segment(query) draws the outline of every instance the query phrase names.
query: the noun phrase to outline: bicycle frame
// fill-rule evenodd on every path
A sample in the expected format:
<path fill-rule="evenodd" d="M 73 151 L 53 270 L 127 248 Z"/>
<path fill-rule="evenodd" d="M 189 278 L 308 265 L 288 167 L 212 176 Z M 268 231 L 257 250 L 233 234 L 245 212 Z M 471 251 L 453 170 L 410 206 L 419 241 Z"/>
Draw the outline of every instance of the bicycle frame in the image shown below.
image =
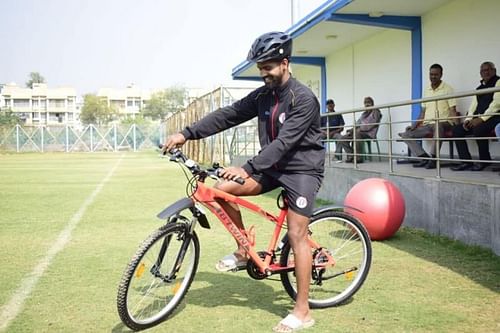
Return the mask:
<path fill-rule="evenodd" d="M 278 217 L 266 211 L 257 205 L 239 197 L 208 186 L 201 181 L 197 181 L 197 186 L 193 196 L 194 200 L 201 203 L 217 217 L 228 231 L 247 253 L 261 272 L 269 275 L 294 270 L 294 265 L 284 267 L 271 261 L 274 256 L 277 242 L 279 237 L 288 212 L 288 207 L 281 208 Z M 265 259 L 261 258 L 254 248 L 247 236 L 243 234 L 226 212 L 214 199 L 222 199 L 228 202 L 236 204 L 260 215 L 269 221 L 275 223 L 275 228 L 267 249 Z M 323 250 L 323 254 L 329 259 L 327 261 L 314 266 L 318 268 L 333 265 L 334 261 L 331 255 Z M 314 250 L 322 251 L 321 246 L 308 237 L 309 244 Z"/>

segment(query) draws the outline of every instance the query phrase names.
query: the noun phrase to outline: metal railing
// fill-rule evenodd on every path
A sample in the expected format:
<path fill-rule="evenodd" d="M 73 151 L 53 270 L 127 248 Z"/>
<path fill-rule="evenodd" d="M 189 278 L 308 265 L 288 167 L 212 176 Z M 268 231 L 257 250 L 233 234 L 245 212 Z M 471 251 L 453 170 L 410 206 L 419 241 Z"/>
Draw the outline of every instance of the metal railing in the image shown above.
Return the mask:
<path fill-rule="evenodd" d="M 369 125 L 388 126 L 387 138 L 363 139 L 357 137 L 357 131 L 353 131 L 353 139 L 328 139 L 324 141 L 328 148 L 328 156 L 331 157 L 331 150 L 329 145 L 333 143 L 345 141 L 352 142 L 353 150 L 352 156 L 354 169 L 358 167 L 357 163 L 358 157 L 374 156 L 382 158 L 388 161 L 389 172 L 394 173 L 394 160 L 432 160 L 436 161 L 436 167 L 437 177 L 441 177 L 441 170 L 442 162 L 484 162 L 500 165 L 500 161 L 488 160 L 488 161 L 476 159 L 466 160 L 447 158 L 440 154 L 440 146 L 442 141 L 450 141 L 452 142 L 460 140 L 470 141 L 479 139 L 484 140 L 498 140 L 496 136 L 479 137 L 467 136 L 462 138 L 446 137 L 439 136 L 438 126 L 440 121 L 444 121 L 451 120 L 457 122 L 469 117 L 467 115 L 444 118 L 439 118 L 436 113 L 432 119 L 435 131 L 433 137 L 417 138 L 394 138 L 396 134 L 394 130 L 395 125 L 412 123 L 412 120 L 403 120 L 393 121 L 392 119 L 395 107 L 399 107 L 432 102 L 436 103 L 441 100 L 455 99 L 491 93 L 496 93 L 500 92 L 500 87 L 496 87 L 486 89 L 476 90 L 413 100 L 409 100 L 366 107 L 358 108 L 330 113 L 325 113 L 320 116 L 325 117 L 336 115 L 341 115 L 352 114 L 354 120 L 356 113 L 377 109 L 382 110 L 387 110 L 387 115 L 386 120 L 376 123 L 365 124 Z M 393 142 L 418 141 L 427 142 L 432 141 L 436 146 L 436 158 L 429 157 L 425 158 L 420 157 L 395 154 L 393 150 Z M 365 142 L 372 141 L 387 142 L 387 151 L 379 154 L 369 154 L 358 152 L 356 142 Z M 330 127 L 327 120 L 324 129 L 328 138 L 331 130 L 338 128 L 341 126 Z M 494 117 L 500 117 L 500 110 L 498 110 Z"/>

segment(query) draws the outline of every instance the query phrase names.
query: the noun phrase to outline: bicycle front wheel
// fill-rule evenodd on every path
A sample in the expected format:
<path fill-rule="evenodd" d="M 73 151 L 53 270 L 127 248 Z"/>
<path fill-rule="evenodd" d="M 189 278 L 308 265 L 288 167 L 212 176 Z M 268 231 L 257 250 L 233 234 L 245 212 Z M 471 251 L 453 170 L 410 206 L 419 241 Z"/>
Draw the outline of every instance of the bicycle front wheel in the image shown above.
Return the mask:
<path fill-rule="evenodd" d="M 352 216 L 342 212 L 329 210 L 312 217 L 309 225 L 310 237 L 313 241 L 320 245 L 320 249 L 314 250 L 312 254 L 313 258 L 312 276 L 309 295 L 309 304 L 311 308 L 324 308 L 338 305 L 344 302 L 357 292 L 366 279 L 371 263 L 372 252 L 370 239 L 365 229 L 359 221 Z M 295 271 L 281 273 L 281 281 L 288 294 L 295 300 L 297 293 L 297 287 Z M 280 263 L 283 266 L 289 266 L 294 264 L 294 256 L 289 241 L 283 247 Z M 327 261 L 331 262 L 325 265 Z"/>
<path fill-rule="evenodd" d="M 189 288 L 196 272 L 199 258 L 199 241 L 196 233 L 189 233 L 185 224 L 179 223 L 172 223 L 160 228 L 144 241 L 125 270 L 118 289 L 117 304 L 118 312 L 123 323 L 133 330 L 140 330 L 148 328 L 157 324 L 164 320 L 172 313 L 182 300 Z"/>

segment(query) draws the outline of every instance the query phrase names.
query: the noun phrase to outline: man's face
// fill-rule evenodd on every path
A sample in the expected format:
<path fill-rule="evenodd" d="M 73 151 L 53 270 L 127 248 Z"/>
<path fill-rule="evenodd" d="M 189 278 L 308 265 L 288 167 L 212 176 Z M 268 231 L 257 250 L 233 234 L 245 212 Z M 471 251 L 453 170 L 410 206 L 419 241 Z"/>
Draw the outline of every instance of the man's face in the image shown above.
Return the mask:
<path fill-rule="evenodd" d="M 287 66 L 288 59 L 284 59 L 280 61 L 278 60 L 271 60 L 263 62 L 257 63 L 257 66 L 260 72 L 260 75 L 268 88 L 274 88 L 279 87 L 282 83 L 283 79 Z"/>
<path fill-rule="evenodd" d="M 335 104 L 333 103 L 329 103 L 328 105 L 327 103 L 327 108 L 328 112 L 334 112 Z"/>
<path fill-rule="evenodd" d="M 429 72 L 429 77 L 431 84 L 435 86 L 439 84 L 441 80 L 442 76 L 442 72 L 440 69 L 436 68 L 431 68 Z"/>
<path fill-rule="evenodd" d="M 486 82 L 490 80 L 496 73 L 496 70 L 491 67 L 491 66 L 487 64 L 483 64 L 480 68 L 480 75 L 483 81 Z"/>
<path fill-rule="evenodd" d="M 365 107 L 369 107 L 373 106 L 373 103 L 371 99 L 366 98 L 365 100 L 364 98 L 364 105 Z"/>

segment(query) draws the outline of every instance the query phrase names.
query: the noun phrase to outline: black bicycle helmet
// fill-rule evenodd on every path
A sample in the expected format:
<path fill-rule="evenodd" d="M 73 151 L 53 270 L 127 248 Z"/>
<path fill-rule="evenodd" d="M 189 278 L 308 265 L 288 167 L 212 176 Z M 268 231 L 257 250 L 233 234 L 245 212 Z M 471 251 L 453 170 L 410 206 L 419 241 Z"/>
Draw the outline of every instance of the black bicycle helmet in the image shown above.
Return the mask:
<path fill-rule="evenodd" d="M 247 56 L 247 60 L 253 62 L 262 62 L 270 60 L 279 60 L 290 57 L 292 52 L 292 38 L 288 34 L 281 32 L 269 32 L 258 37 L 253 44 Z"/>

